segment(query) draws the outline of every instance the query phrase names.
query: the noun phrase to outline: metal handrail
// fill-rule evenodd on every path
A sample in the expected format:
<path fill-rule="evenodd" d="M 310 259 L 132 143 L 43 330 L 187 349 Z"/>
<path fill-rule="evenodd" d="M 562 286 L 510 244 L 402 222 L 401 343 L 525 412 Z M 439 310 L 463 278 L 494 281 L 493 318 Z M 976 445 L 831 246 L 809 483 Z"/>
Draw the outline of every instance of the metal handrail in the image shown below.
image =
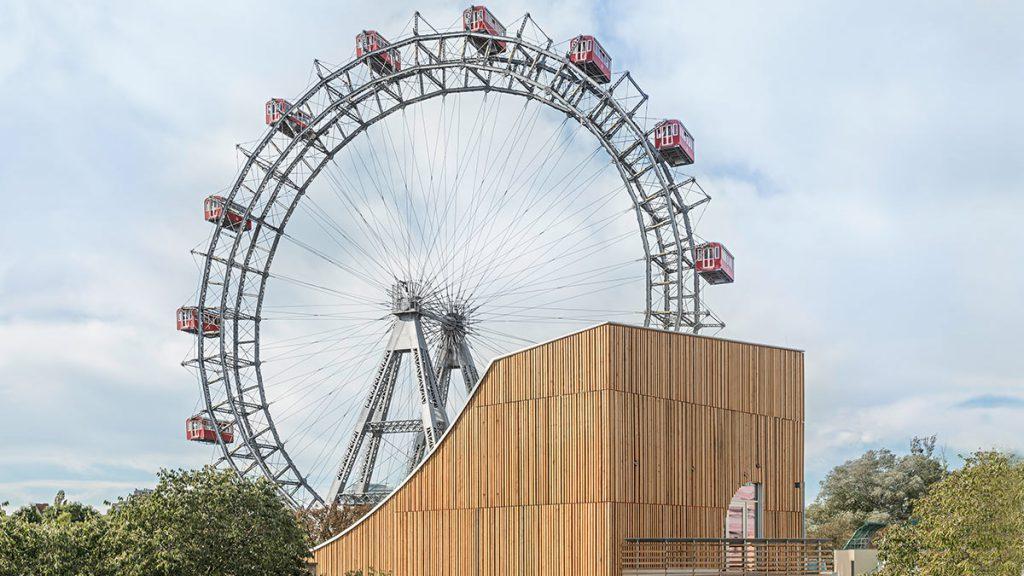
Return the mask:
<path fill-rule="evenodd" d="M 771 538 L 626 538 L 622 546 L 622 574 L 629 574 L 720 575 L 816 576 L 833 573 L 830 541 L 825 539 Z"/>

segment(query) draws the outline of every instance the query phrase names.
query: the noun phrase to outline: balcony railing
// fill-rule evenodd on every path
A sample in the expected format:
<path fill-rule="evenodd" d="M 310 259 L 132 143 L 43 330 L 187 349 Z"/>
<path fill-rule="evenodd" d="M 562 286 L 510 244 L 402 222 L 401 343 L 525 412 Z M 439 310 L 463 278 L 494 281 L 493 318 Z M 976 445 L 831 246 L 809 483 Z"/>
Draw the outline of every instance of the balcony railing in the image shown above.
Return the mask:
<path fill-rule="evenodd" d="M 680 576 L 716 575 L 721 576 L 816 576 L 833 574 L 832 555 L 828 540 L 808 539 L 742 539 L 688 538 L 684 539 L 632 538 L 625 541 L 622 548 L 622 575 L 627 576 L 651 575 Z"/>

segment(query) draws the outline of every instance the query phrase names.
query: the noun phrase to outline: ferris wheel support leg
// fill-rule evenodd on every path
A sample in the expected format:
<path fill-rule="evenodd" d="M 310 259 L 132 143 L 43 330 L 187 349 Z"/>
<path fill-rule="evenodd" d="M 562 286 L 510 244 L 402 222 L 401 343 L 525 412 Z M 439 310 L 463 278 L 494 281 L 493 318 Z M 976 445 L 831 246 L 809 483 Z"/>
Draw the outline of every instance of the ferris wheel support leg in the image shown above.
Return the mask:
<path fill-rule="evenodd" d="M 447 339 L 442 339 L 442 343 L 438 355 L 439 361 L 436 374 L 435 379 L 441 400 L 442 406 L 446 405 L 451 374 L 451 364 L 452 360 L 449 347 L 443 342 Z M 414 449 L 409 459 L 407 469 L 410 474 L 423 458 L 426 451 L 426 438 L 423 432 L 418 432 L 413 443 Z"/>
<path fill-rule="evenodd" d="M 458 369 L 461 373 L 468 395 L 480 380 L 465 336 L 446 334 L 442 337 L 437 356 L 439 361 L 435 380 L 441 397 L 441 405 L 446 407 L 450 386 L 452 371 Z M 420 432 L 414 442 L 414 449 L 408 464 L 408 472 L 412 472 L 425 456 L 427 448 L 425 436 Z"/>
<path fill-rule="evenodd" d="M 438 384 L 438 388 L 443 405 L 446 405 L 448 396 L 452 370 L 458 368 L 457 359 L 454 354 L 449 338 L 443 334 L 439 347 L 437 356 L 439 360 L 435 379 Z"/>
<path fill-rule="evenodd" d="M 378 369 L 374 384 L 364 403 L 361 413 L 341 464 L 329 490 L 327 502 L 335 502 L 348 482 L 368 432 L 369 423 L 385 393 L 385 384 L 389 380 L 392 372 L 391 367 L 396 359 L 397 354 L 389 350 L 382 361 Z"/>
<path fill-rule="evenodd" d="M 448 425 L 443 397 L 438 388 L 436 376 L 431 361 L 421 323 L 422 317 L 415 288 L 407 283 L 400 283 L 392 290 L 395 301 L 393 312 L 396 318 L 392 326 L 387 348 L 372 388 L 341 465 L 328 495 L 328 501 L 370 502 L 380 495 L 369 489 L 376 467 L 383 434 L 393 432 L 417 432 L 423 437 L 425 447 L 432 448 Z M 406 354 L 410 356 L 414 383 L 420 404 L 420 414 L 417 420 L 389 420 L 389 409 L 398 380 L 402 357 Z M 361 452 L 364 459 L 356 481 L 348 486 L 348 481 Z"/>
<path fill-rule="evenodd" d="M 370 433 L 358 480 L 350 493 L 357 496 L 365 495 L 371 481 L 379 452 L 383 434 L 382 430 L 378 429 Z M 389 371 L 383 386 L 384 396 L 372 418 L 372 422 L 386 422 L 394 392 L 402 359 L 402 354 L 392 354 L 392 360 L 389 365 Z"/>
<path fill-rule="evenodd" d="M 458 360 L 467 394 L 470 394 L 479 382 L 479 376 L 466 339 L 462 338 L 457 342 Z"/>
<path fill-rule="evenodd" d="M 421 404 L 420 408 L 423 430 L 428 446 L 432 448 L 447 428 L 448 422 L 446 411 L 436 384 L 434 371 L 425 346 L 411 351 L 415 368 L 417 384 Z"/>

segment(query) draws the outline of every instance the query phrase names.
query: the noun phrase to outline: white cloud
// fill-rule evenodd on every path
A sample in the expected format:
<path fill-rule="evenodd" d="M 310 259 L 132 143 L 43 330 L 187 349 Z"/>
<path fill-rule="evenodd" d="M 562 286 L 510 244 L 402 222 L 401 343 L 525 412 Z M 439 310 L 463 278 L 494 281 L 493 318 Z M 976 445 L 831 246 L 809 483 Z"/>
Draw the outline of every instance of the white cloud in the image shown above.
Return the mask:
<path fill-rule="evenodd" d="M 811 479 L 867 446 L 904 447 L 911 435 L 937 433 L 952 452 L 994 445 L 1024 450 L 1011 408 L 957 408 L 970 397 L 1019 391 L 1024 367 L 1019 347 L 1024 239 L 1018 220 L 1024 209 L 1017 142 L 1024 129 L 1022 55 L 1017 37 L 1024 18 L 1021 5 L 1003 2 L 934 4 L 762 2 L 606 3 L 577 1 L 551 5 L 503 4 L 500 15 L 507 23 L 528 9 L 551 37 L 561 40 L 581 31 L 598 33 L 619 69 L 631 69 L 651 98 L 651 116 L 680 116 L 697 137 L 697 174 L 715 199 L 700 222 L 701 235 L 725 240 L 738 257 L 738 281 L 711 293 L 712 306 L 729 322 L 726 336 L 793 346 L 808 351 L 808 466 Z M 54 10 L 33 2 L 6 3 L 0 10 L 0 106 L 0 131 L 17 136 L 0 143 L 0 196 L 10 214 L 0 236 L 0 415 L 19 427 L 4 429 L 2 443 L 36 447 L 0 464 L 0 500 L 10 491 L 26 498 L 40 467 L 62 466 L 69 486 L 84 474 L 100 478 L 85 498 L 109 497 L 123 490 L 103 474 L 137 457 L 141 468 L 193 464 L 209 456 L 180 441 L 180 422 L 196 405 L 195 382 L 177 366 L 190 344 L 173 332 L 172 312 L 195 288 L 196 271 L 187 251 L 210 232 L 195 216 L 201 197 L 229 184 L 237 167 L 233 145 L 261 133 L 260 108 L 268 95 L 292 96 L 308 84 L 313 57 L 336 63 L 351 57 L 353 35 L 364 26 L 397 35 L 417 8 L 439 27 L 456 21 L 462 4 L 431 1 L 417 5 L 305 3 L 284 18 L 277 3 L 74 6 Z"/>

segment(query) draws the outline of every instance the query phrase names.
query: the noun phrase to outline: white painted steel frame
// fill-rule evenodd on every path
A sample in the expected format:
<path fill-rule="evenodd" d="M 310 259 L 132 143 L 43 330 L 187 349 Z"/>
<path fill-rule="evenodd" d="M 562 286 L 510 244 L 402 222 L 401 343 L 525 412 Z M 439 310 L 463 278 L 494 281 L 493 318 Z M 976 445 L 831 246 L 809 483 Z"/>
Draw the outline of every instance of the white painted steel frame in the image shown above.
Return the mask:
<path fill-rule="evenodd" d="M 251 232 L 238 232 L 220 221 L 205 252 L 195 252 L 205 260 L 198 302 L 199 309 L 220 312 L 224 322 L 219 339 L 197 338 L 197 357 L 185 363 L 197 369 L 206 410 L 212 418 L 233 422 L 238 433 L 233 447 L 218 439 L 224 461 L 243 476 L 261 475 L 277 483 L 284 498 L 296 507 L 324 502 L 289 456 L 268 408 L 260 366 L 260 315 L 271 266 L 286 224 L 307 188 L 336 153 L 374 123 L 407 106 L 438 96 L 468 92 L 496 92 L 539 101 L 573 118 L 595 136 L 614 162 L 633 204 L 646 260 L 645 325 L 672 330 L 697 331 L 724 324 L 700 303 L 701 280 L 693 271 L 695 242 L 689 212 L 710 199 L 692 177 L 678 178 L 652 145 L 649 130 L 636 116 L 648 99 L 627 71 L 605 87 L 596 83 L 561 54 L 551 52 L 552 41 L 538 42 L 523 37 L 530 18 L 525 16 L 515 36 L 499 37 L 461 31 L 418 33 L 419 15 L 412 35 L 392 42 L 386 49 L 401 51 L 402 70 L 384 75 L 360 72 L 375 51 L 335 69 L 315 61 L 319 81 L 295 102 L 293 109 L 308 111 L 313 118 L 306 130 L 289 138 L 273 126 L 251 151 L 238 147 L 247 159 L 227 199 L 246 210 L 244 216 L 254 222 Z M 481 53 L 477 45 L 488 38 L 506 42 L 506 50 L 501 54 Z"/>

